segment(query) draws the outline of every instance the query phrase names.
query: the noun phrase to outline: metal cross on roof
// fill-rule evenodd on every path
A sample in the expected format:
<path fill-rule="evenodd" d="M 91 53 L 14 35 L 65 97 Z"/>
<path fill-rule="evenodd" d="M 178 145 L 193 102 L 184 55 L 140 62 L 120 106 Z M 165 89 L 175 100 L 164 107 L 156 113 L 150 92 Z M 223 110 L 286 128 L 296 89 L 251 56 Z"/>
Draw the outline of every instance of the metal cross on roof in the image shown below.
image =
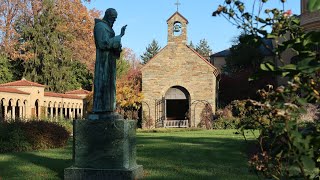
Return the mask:
<path fill-rule="evenodd" d="M 178 0 L 177 1 L 175 4 L 177 7 L 177 13 L 179 9 L 179 5 L 180 5 L 182 4 L 178 2 L 180 1 Z"/>

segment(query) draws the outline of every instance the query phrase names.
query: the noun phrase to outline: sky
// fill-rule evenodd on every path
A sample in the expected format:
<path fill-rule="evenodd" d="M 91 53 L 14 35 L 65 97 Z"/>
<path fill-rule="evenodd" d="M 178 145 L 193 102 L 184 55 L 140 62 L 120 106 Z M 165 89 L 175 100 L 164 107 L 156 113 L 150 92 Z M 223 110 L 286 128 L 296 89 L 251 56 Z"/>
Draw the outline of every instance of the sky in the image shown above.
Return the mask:
<path fill-rule="evenodd" d="M 113 27 L 117 35 L 120 34 L 120 30 L 123 25 L 127 25 L 126 33 L 122 40 L 122 46 L 132 49 L 138 57 L 144 53 L 147 46 L 148 46 L 154 38 L 162 48 L 167 45 L 167 19 L 177 11 L 176 0 L 91 0 L 91 2 L 84 4 L 90 9 L 94 8 L 103 12 L 102 15 L 107 8 L 115 8 L 118 13 L 118 17 Z M 241 31 L 227 21 L 227 20 L 222 17 L 213 17 L 211 12 L 215 11 L 219 4 L 223 4 L 224 0 L 179 0 L 180 4 L 179 9 L 179 13 L 183 15 L 189 22 L 188 27 L 188 42 L 192 41 L 194 45 L 198 44 L 201 39 L 206 39 L 210 47 L 214 53 L 227 49 L 232 45 L 232 41 Z M 300 14 L 300 0 L 288 0 L 285 4 L 285 10 L 291 10 L 295 14 Z M 268 6 L 273 7 L 282 8 L 282 3 L 278 0 L 270 0 Z M 242 0 L 249 3 L 254 1 L 253 0 Z M 248 5 L 248 10 L 251 10 L 251 6 Z"/>

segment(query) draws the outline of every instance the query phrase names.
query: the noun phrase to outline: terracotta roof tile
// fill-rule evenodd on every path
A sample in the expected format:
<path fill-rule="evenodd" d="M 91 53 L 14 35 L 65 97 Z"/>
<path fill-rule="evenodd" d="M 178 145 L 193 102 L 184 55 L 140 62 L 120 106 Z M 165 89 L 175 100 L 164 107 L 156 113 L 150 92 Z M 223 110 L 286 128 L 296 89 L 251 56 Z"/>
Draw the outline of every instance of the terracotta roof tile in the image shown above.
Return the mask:
<path fill-rule="evenodd" d="M 67 98 L 72 99 L 83 99 L 83 98 L 78 96 L 66 94 L 59 93 L 49 92 L 44 92 L 44 96 L 53 97 Z"/>
<path fill-rule="evenodd" d="M 46 86 L 38 83 L 37 83 L 29 81 L 25 79 L 21 79 L 23 80 L 20 80 L 12 82 L 1 84 L 0 85 L 1 86 L 3 87 L 8 86 L 31 86 L 40 87 L 44 87 Z"/>
<path fill-rule="evenodd" d="M 26 94 L 28 95 L 31 94 L 17 89 L 4 87 L 0 87 L 0 92 L 15 93 L 22 94 Z"/>
<path fill-rule="evenodd" d="M 80 90 L 75 90 L 66 92 L 65 94 L 89 94 L 92 92 L 82 89 L 78 89 Z"/>

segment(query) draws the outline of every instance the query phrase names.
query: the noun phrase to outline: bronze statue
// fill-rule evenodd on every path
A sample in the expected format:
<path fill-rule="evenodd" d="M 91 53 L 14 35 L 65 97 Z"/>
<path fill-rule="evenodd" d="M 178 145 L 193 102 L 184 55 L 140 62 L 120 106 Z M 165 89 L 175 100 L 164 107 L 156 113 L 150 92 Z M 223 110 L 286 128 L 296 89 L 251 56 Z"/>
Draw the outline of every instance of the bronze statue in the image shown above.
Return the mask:
<path fill-rule="evenodd" d="M 116 20 L 117 16 L 117 12 L 114 8 L 110 8 L 106 10 L 103 19 L 95 19 L 94 36 L 96 48 L 96 60 L 95 64 L 94 85 L 93 109 L 93 113 L 111 113 L 115 111 L 116 107 L 116 61 L 120 56 L 122 46 L 121 43 L 121 38 L 125 33 L 126 25 L 122 27 L 120 35 L 116 36 L 114 30 L 112 29 L 113 25 Z"/>

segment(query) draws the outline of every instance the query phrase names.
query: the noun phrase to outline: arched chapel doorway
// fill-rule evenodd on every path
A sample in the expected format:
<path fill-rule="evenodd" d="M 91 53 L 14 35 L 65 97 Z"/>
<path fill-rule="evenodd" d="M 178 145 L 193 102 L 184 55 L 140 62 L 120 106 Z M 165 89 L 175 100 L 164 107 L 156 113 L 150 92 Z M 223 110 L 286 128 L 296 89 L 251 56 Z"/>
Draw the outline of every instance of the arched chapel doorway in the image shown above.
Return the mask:
<path fill-rule="evenodd" d="M 188 115 L 190 107 L 190 95 L 188 91 L 183 87 L 179 86 L 174 86 L 169 89 L 168 90 L 165 95 L 165 101 L 166 106 L 165 107 L 166 123 L 166 127 L 189 127 L 189 120 Z"/>

